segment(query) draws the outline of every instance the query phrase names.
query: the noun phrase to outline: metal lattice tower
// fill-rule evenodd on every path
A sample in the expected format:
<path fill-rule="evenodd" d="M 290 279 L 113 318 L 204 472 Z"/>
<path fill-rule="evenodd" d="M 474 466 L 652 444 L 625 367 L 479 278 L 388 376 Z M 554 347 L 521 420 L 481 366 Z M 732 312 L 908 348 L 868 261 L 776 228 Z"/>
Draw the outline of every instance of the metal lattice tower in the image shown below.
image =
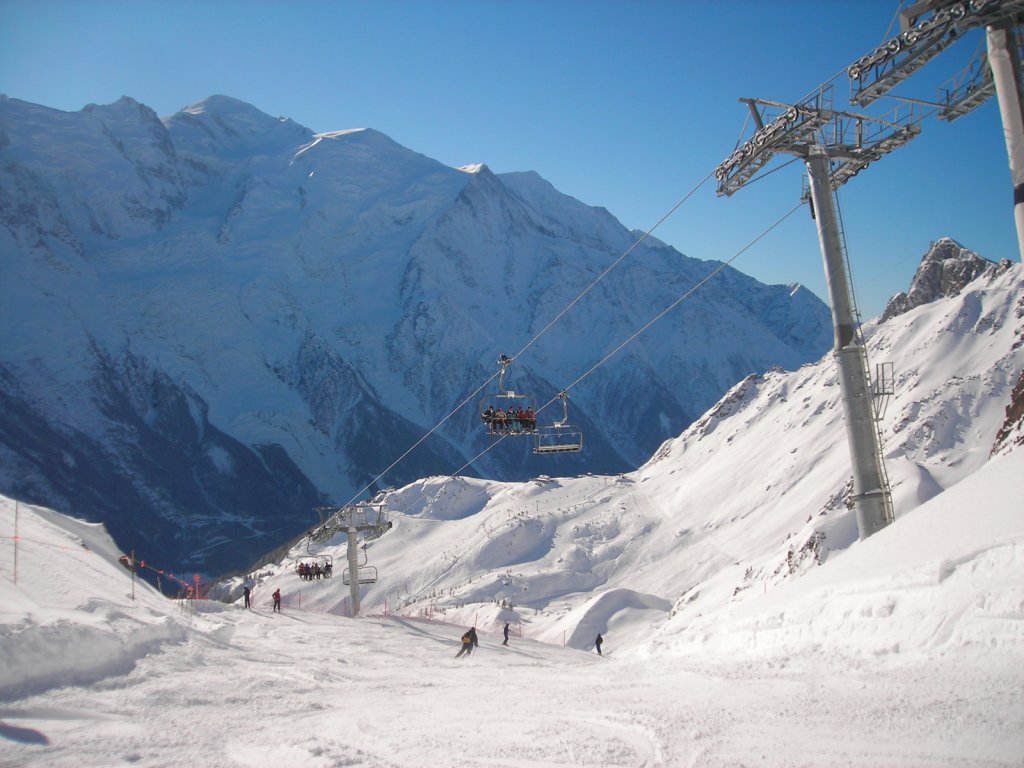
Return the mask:
<path fill-rule="evenodd" d="M 844 236 L 834 201 L 835 190 L 873 162 L 914 138 L 919 133 L 912 107 L 902 107 L 884 119 L 832 109 L 832 87 L 826 86 L 804 101 L 793 105 L 758 99 L 741 99 L 749 106 L 757 131 L 715 170 L 719 195 L 731 195 L 751 180 L 778 153 L 793 155 L 803 159 L 807 170 L 810 200 L 817 227 L 832 309 L 834 333 L 833 353 L 837 363 L 853 477 L 853 494 L 860 538 L 866 538 L 892 522 L 894 518 L 889 484 L 882 453 L 874 395 L 865 343 L 860 330 L 860 320 L 849 276 Z"/>
<path fill-rule="evenodd" d="M 359 577 L 360 568 L 358 560 L 358 533 L 362 532 L 381 531 L 387 524 L 383 503 L 364 502 L 347 505 L 339 509 L 321 529 L 337 531 L 345 530 L 347 534 L 348 581 L 350 588 L 351 615 L 354 619 L 360 613 L 360 584 L 365 582 Z"/>
<path fill-rule="evenodd" d="M 983 27 L 1014 27 L 1024 11 L 1024 0 L 924 0 L 910 5 L 901 13 L 901 32 L 849 66 L 847 71 L 851 84 L 850 103 L 860 107 L 865 107 L 903 82 L 971 30 Z M 956 112 L 950 119 L 961 116 L 980 104 L 995 92 L 991 74 L 983 59 L 978 59 L 967 67 L 971 75 L 965 85 L 973 83 L 972 87 L 947 89 L 945 117 Z M 987 92 L 985 98 L 977 99 L 978 91 Z M 965 100 L 971 102 L 971 108 L 965 108 Z"/>
<path fill-rule="evenodd" d="M 851 87 L 850 102 L 863 108 L 886 94 L 901 99 L 890 92 L 972 30 L 985 29 L 986 50 L 968 63 L 961 74 L 940 88 L 937 102 L 921 102 L 936 106 L 940 118 L 951 122 L 969 113 L 995 95 L 998 100 L 1014 190 L 1014 214 L 1019 250 L 1024 258 L 1024 96 L 1021 65 L 1024 55 L 1020 28 L 1024 20 L 1024 0 L 922 0 L 912 4 L 901 13 L 901 32 L 856 61 L 847 70 Z"/>
<path fill-rule="evenodd" d="M 809 98 L 792 105 L 764 100 L 742 99 L 750 109 L 756 128 L 755 133 L 716 169 L 719 195 L 731 195 L 751 180 L 779 153 L 795 155 L 805 162 L 832 307 L 837 362 L 853 470 L 854 493 L 860 538 L 865 538 L 894 520 L 877 423 L 891 390 L 891 367 L 880 369 L 880 380 L 873 385 L 848 270 L 843 233 L 833 203 L 835 190 L 870 164 L 913 138 L 921 131 L 911 111 L 880 118 L 832 109 L 832 86 L 825 85 Z M 1014 214 L 1020 249 L 1024 255 L 1024 90 L 1022 84 L 1024 0 L 920 0 L 902 11 L 900 33 L 849 66 L 850 104 L 862 108 L 885 96 L 972 29 L 985 28 L 987 54 L 970 63 L 962 75 L 941 90 L 938 103 L 892 95 L 906 102 L 933 105 L 941 119 L 952 121 L 970 112 L 995 94 L 999 102 L 1014 189 Z"/>

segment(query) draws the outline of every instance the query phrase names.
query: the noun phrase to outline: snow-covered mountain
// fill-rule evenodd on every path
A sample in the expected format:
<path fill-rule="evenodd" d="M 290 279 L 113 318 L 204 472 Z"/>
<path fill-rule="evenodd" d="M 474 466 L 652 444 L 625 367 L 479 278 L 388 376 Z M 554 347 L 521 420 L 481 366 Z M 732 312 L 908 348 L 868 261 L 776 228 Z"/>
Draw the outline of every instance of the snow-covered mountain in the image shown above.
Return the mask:
<path fill-rule="evenodd" d="M 862 547 L 849 497 L 851 471 L 835 364 L 831 354 L 792 373 L 780 369 L 747 377 L 679 436 L 665 442 L 649 461 L 634 472 L 610 476 L 542 477 L 520 484 L 462 478 L 428 478 L 387 494 L 393 529 L 367 546 L 367 559 L 380 575 L 363 600 L 369 611 L 396 610 L 406 615 L 441 614 L 458 624 L 512 619 L 530 627 L 531 636 L 584 649 L 598 631 L 610 630 L 627 646 L 675 648 L 720 638 L 729 619 L 740 607 Z M 959 290 L 864 328 L 871 360 L 894 363 L 895 390 L 880 426 L 896 515 L 896 524 L 868 540 L 874 548 L 907 525 L 919 536 L 930 527 L 923 505 L 985 469 L 987 480 L 972 480 L 976 502 L 939 503 L 935 524 L 945 526 L 974 548 L 946 570 L 977 568 L 997 544 L 988 519 L 1020 523 L 1020 503 L 1007 510 L 1005 493 L 987 501 L 985 485 L 1019 487 L 1024 468 L 1024 267 L 1006 261 L 989 265 Z M 330 556 L 337 563 L 345 563 L 344 533 L 329 541 L 303 540 L 279 565 L 266 567 L 267 588 L 280 587 L 306 607 L 332 612 L 345 611 L 348 590 L 300 582 L 291 570 L 300 559 Z M 922 261 L 919 274 L 932 270 L 936 253 L 948 252 L 956 244 L 943 238 Z M 1019 584 L 995 602 L 1020 599 Z M 969 612 L 949 622 L 970 622 L 977 612 Z"/>
<path fill-rule="evenodd" d="M 1024 267 L 991 263 L 955 295 L 943 295 L 866 329 L 873 359 L 894 361 L 898 387 L 881 426 L 897 510 L 894 523 L 861 542 L 843 499 L 850 471 L 832 356 L 793 372 L 774 371 L 745 379 L 638 470 L 623 475 L 536 478 L 526 483 L 429 478 L 387 493 L 392 527 L 359 553 L 380 578 L 363 589 L 363 619 L 344 618 L 343 539 L 301 542 L 284 560 L 259 569 L 252 610 L 211 601 L 166 601 L 116 563 L 121 551 L 97 526 L 0 496 L 0 516 L 12 546 L 0 547 L 0 693 L 4 766 L 159 765 L 261 766 L 610 765 L 788 766 L 819 765 L 1011 766 L 1024 762 L 1024 515 Z M 302 582 L 294 566 L 331 557 L 335 578 Z M 462 631 L 477 627 L 481 647 L 466 659 L 453 659 Z M 285 595 L 283 613 L 271 613 L 269 596 L 277 588 Z M 603 660 L 591 651 L 597 632 L 605 636 Z M 506 621 L 512 631 L 508 648 L 500 645 Z"/>
<path fill-rule="evenodd" d="M 0 96 L 0 491 L 109 524 L 115 539 L 167 564 L 220 572 L 240 565 L 314 523 L 317 503 L 347 501 L 495 374 L 496 357 L 525 349 L 505 384 L 544 404 L 717 266 L 648 239 L 547 333 L 530 343 L 563 308 L 637 240 L 608 212 L 564 196 L 534 173 L 494 174 L 483 165 L 449 168 L 367 129 L 319 133 L 219 95 L 164 118 L 129 98 L 68 113 Z M 739 379 L 777 365 L 792 369 L 819 356 L 830 344 L 828 309 L 799 286 L 766 286 L 727 268 L 688 301 L 572 390 L 572 417 L 587 434 L 581 456 L 535 457 L 517 440 L 489 452 L 474 398 L 382 478 L 382 485 L 453 472 L 472 459 L 470 472 L 507 480 L 548 473 L 623 472 L 643 463 L 664 439 L 677 435 Z"/>

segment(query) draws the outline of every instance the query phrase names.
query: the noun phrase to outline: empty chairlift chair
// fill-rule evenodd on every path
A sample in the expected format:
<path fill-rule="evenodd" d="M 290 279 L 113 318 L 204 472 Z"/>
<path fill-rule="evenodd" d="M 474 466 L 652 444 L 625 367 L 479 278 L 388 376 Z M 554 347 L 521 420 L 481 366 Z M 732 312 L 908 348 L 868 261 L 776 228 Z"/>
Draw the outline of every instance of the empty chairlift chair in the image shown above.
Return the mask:
<path fill-rule="evenodd" d="M 571 453 L 581 451 L 583 444 L 583 435 L 580 429 L 568 423 L 567 406 L 568 394 L 563 390 L 557 397 L 562 402 L 563 410 L 563 419 L 552 424 L 537 428 L 534 434 L 534 441 L 533 454 L 543 454 Z"/>

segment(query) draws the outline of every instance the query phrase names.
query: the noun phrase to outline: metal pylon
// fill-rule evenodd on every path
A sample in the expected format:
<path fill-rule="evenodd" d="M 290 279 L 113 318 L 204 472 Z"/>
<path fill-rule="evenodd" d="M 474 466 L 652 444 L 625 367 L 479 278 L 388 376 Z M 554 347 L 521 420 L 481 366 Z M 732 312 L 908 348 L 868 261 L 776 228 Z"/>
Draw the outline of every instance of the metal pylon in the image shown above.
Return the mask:
<path fill-rule="evenodd" d="M 848 257 L 834 199 L 834 190 L 872 163 L 914 138 L 919 132 L 911 109 L 900 109 L 885 119 L 833 109 L 831 88 L 827 86 L 795 106 L 761 99 L 741 99 L 751 110 L 757 131 L 715 170 L 719 195 L 731 195 L 749 181 L 779 152 L 800 157 L 805 164 L 831 304 L 834 333 L 833 353 L 837 364 L 853 478 L 853 493 L 860 539 L 866 538 L 892 522 L 893 509 L 878 427 L 876 406 L 860 319 L 849 277 Z M 777 116 L 769 122 L 770 112 Z"/>

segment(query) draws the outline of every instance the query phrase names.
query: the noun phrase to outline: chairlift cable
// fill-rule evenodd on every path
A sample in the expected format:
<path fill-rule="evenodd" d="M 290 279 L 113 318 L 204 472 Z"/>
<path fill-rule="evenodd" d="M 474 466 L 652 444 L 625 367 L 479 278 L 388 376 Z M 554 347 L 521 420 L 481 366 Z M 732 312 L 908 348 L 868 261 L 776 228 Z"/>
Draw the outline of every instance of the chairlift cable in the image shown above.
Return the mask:
<path fill-rule="evenodd" d="M 400 456 L 368 483 L 359 490 L 344 506 L 348 506 L 352 504 L 365 492 L 369 489 L 388 472 L 403 460 L 454 415 L 464 407 L 491 383 L 499 374 L 494 372 L 488 379 L 469 395 Z"/>
<path fill-rule="evenodd" d="M 698 191 L 714 174 L 714 169 L 704 177 L 653 225 L 645 232 L 624 252 L 580 293 L 577 297 L 572 300 L 540 331 L 516 354 L 512 356 L 513 362 L 535 343 L 574 306 L 592 290 L 634 250 Z"/>
<path fill-rule="evenodd" d="M 884 45 L 887 41 L 891 39 L 893 29 L 896 24 L 897 20 L 900 16 L 906 1 L 907 0 L 902 0 L 897 4 L 897 8 L 891 20 L 884 36 L 879 46 Z"/>
<path fill-rule="evenodd" d="M 716 267 L 694 286 L 664 309 L 650 318 L 648 322 L 629 338 L 606 354 L 599 360 L 584 374 L 563 389 L 567 391 L 585 379 L 602 366 L 612 357 L 634 341 L 648 329 L 704 286 L 716 275 L 756 244 L 772 230 L 803 207 L 805 203 L 802 201 L 785 213 L 758 236 Z M 554 397 L 546 403 L 546 407 L 559 398 Z"/>
<path fill-rule="evenodd" d="M 625 347 L 645 332 L 665 315 L 691 296 L 719 273 L 729 266 L 739 257 L 780 225 L 805 204 L 801 201 L 734 254 L 659 313 L 633 334 L 562 390 L 567 391 L 581 382 Z M 447 479 L 453 479 L 506 438 L 503 437 L 493 442 L 475 456 L 449 475 Z M 421 489 L 420 494 L 404 507 L 403 512 L 417 503 L 425 494 Z M 560 398 L 556 396 L 537 409 L 538 414 Z"/>
<path fill-rule="evenodd" d="M 534 344 L 577 303 L 599 284 L 607 275 L 700 189 L 715 174 L 712 169 L 700 181 L 579 294 L 572 300 L 540 331 L 521 348 L 510 360 L 514 361 Z M 592 373 L 666 314 L 704 285 L 709 279 L 717 274 L 765 236 L 802 206 L 801 202 L 709 274 L 692 288 L 568 386 L 561 391 L 568 391 Z M 404 459 L 417 447 L 486 388 L 500 374 L 496 372 L 492 375 L 437 423 L 415 443 L 355 494 L 344 506 L 350 505 Z M 455 477 L 504 440 L 504 436 L 490 444 L 451 474 L 449 478 Z M 535 410 L 538 415 L 557 400 L 556 396 Z"/>
<path fill-rule="evenodd" d="M 592 282 L 578 296 L 572 300 L 539 332 L 517 353 L 511 357 L 511 362 L 520 356 L 535 343 L 577 303 L 581 300 L 634 250 L 698 191 L 715 174 L 713 169 L 707 174 L 685 195 Z M 344 506 L 350 505 L 364 493 L 372 487 L 388 472 L 403 460 L 448 420 L 484 390 L 499 374 L 495 373 L 468 396 L 392 463 L 358 491 L 352 497 Z M 489 448 L 476 457 L 472 461 L 487 452 Z M 501 441 L 493 442 L 491 447 Z"/>
<path fill-rule="evenodd" d="M 794 157 L 769 171 L 760 174 L 746 183 L 747 187 L 758 182 L 774 173 L 783 169 L 795 162 L 802 160 L 799 156 L 794 156 Z"/>

